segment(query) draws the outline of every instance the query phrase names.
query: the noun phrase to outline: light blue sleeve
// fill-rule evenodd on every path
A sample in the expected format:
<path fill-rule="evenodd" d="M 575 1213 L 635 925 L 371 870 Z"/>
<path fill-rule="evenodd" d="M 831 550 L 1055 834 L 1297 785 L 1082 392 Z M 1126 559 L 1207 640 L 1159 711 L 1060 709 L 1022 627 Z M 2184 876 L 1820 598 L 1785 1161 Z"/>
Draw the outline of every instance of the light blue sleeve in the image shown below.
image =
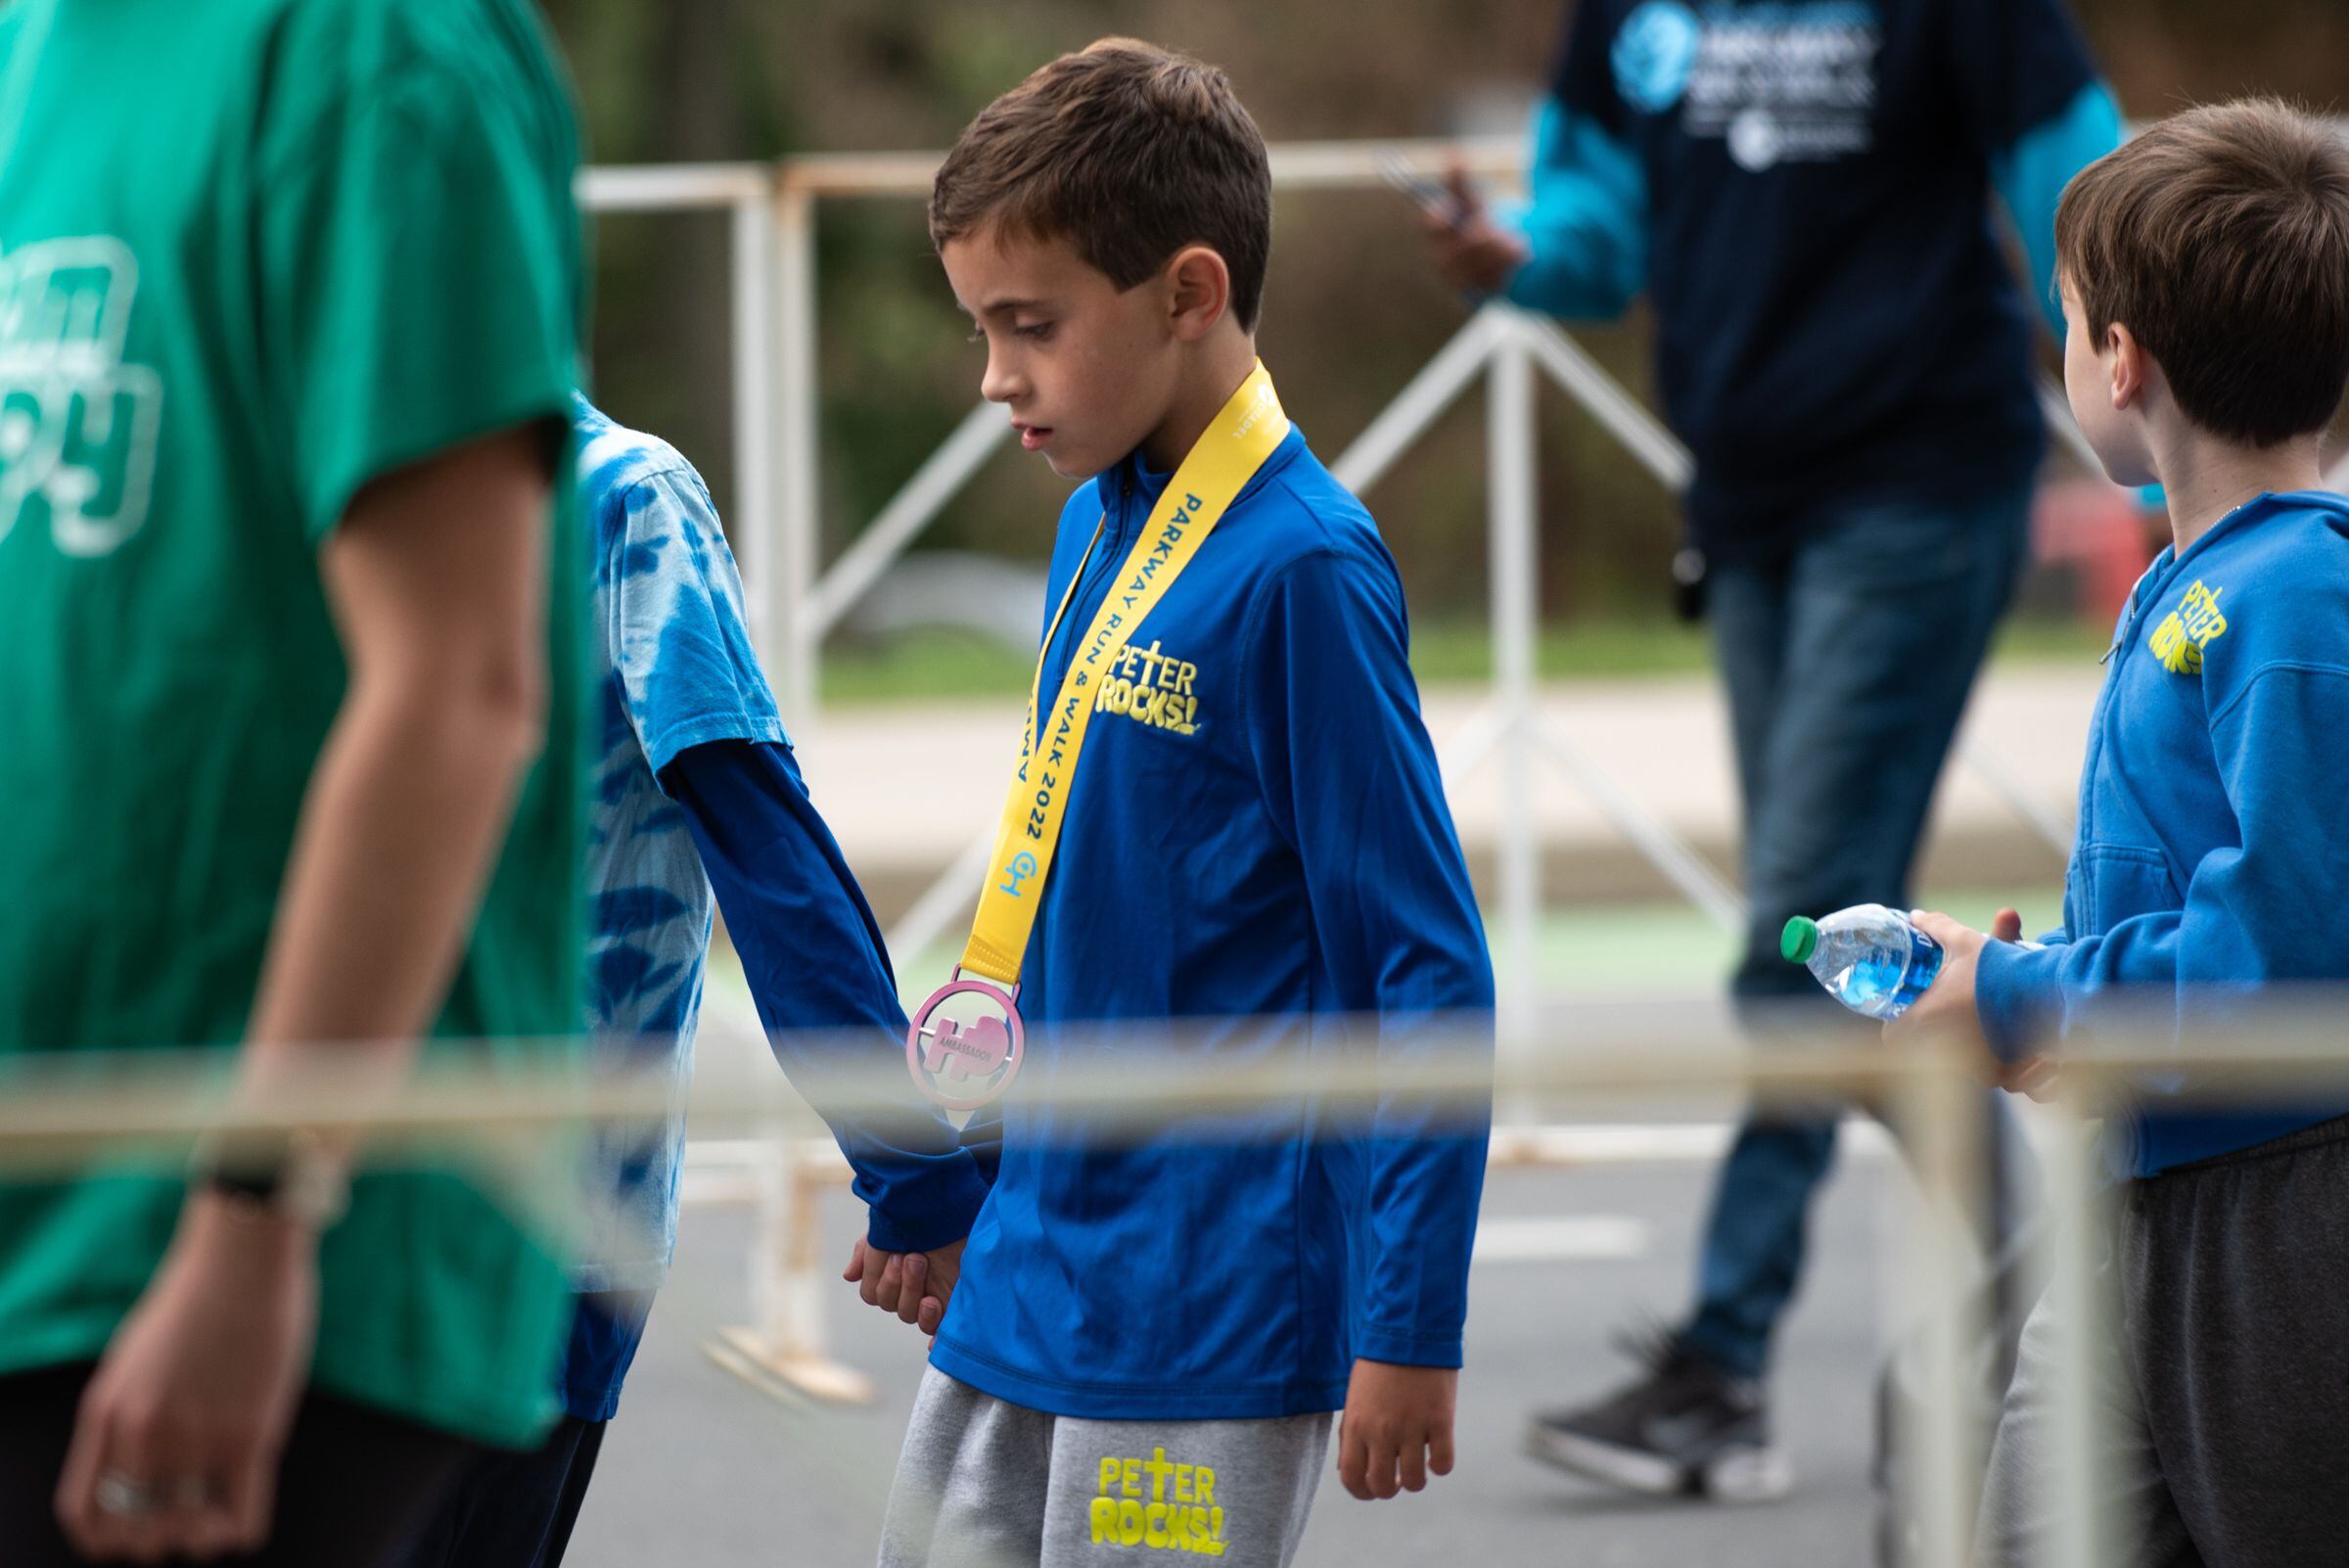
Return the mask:
<path fill-rule="evenodd" d="M 1595 121 L 1550 97 L 1543 99 L 1534 125 L 1528 203 L 1497 215 L 1525 239 L 1531 254 L 1503 290 L 1511 302 L 1559 317 L 1605 320 L 1621 314 L 1645 284 L 1649 252 L 1646 177 L 1635 155 Z"/>
<path fill-rule="evenodd" d="M 631 723 L 655 776 L 688 747 L 718 740 L 782 743 L 786 738 L 775 701 L 751 642 L 739 574 L 706 488 L 689 469 L 669 469 L 638 479 L 604 499 L 605 506 L 625 509 L 600 535 L 606 542 L 606 633 Z"/>
<path fill-rule="evenodd" d="M 2079 170 L 2120 147 L 2125 131 L 2121 110 L 2109 89 L 2099 80 L 2082 89 L 2062 111 L 2024 133 L 2010 146 L 1992 156 L 1992 181 L 2020 235 L 2036 299 L 2059 343 L 2066 328 L 2055 285 L 2054 220 L 2062 192 Z"/>

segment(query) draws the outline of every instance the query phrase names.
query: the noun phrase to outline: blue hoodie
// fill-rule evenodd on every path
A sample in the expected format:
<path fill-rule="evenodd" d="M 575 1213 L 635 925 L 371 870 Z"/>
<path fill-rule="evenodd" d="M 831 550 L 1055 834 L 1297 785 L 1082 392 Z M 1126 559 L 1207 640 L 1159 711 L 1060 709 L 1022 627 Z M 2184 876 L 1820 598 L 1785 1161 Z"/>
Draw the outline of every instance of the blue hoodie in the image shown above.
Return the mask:
<path fill-rule="evenodd" d="M 2122 619 L 2090 735 L 2080 793 L 2078 842 L 2067 879 L 2064 930 L 2041 952 L 1998 943 L 1984 948 L 1975 986 L 1981 1020 L 1994 1049 L 2010 1061 L 2073 1032 L 2105 1027 L 2139 1037 L 2149 1023 L 2220 1018 L 2231 999 L 2293 983 L 2349 981 L 2349 501 L 2327 493 L 2263 495 L 2222 520 L 2181 555 L 2165 550 L 2139 584 Z M 2164 1107 L 2163 1097 L 2186 1086 L 2171 1074 L 2142 1084 L 2135 1109 L 2115 1122 L 2109 1150 L 2116 1172 L 2142 1176 L 2255 1145 L 2349 1111 L 2349 1106 L 2312 1103 L 2220 1110 Z"/>
<path fill-rule="evenodd" d="M 1459 1366 L 1469 1257 L 1482 1180 L 1489 1098 L 1465 1112 L 1389 1101 L 1368 1118 L 1300 1098 L 1242 1115 L 1188 1116 L 1088 1141 L 1082 1114 L 1039 1103 L 1061 1071 L 1111 1073 L 1170 1017 L 1194 1026 L 1163 1050 L 1201 1073 L 1355 1059 L 1363 1078 L 1436 1049 L 1430 1015 L 1467 1013 L 1476 1023 L 1475 1071 L 1489 1067 L 1493 983 L 1482 929 L 1408 669 L 1402 584 L 1371 519 L 1291 431 L 1121 654 L 1089 728 L 1022 977 L 1021 1006 L 1032 1025 L 1030 1063 L 1001 1112 L 999 1165 L 932 1362 L 956 1379 L 1010 1403 L 1066 1416 L 1143 1419 L 1273 1417 L 1340 1407 L 1354 1359 Z M 1047 596 L 1057 606 L 1100 519 L 1107 525 L 1044 661 L 1042 691 L 1051 693 L 1169 479 L 1130 458 L 1079 490 L 1062 514 Z"/>

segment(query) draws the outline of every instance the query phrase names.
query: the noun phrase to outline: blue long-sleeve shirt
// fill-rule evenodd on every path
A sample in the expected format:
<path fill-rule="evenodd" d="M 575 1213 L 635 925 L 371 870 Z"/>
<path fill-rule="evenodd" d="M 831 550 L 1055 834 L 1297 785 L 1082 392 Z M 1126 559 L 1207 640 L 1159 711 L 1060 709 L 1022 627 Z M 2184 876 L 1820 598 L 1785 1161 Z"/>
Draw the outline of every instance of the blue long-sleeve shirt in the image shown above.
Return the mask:
<path fill-rule="evenodd" d="M 2041 308 L 2061 332 L 2052 288 L 2054 203 L 2073 172 L 2119 144 L 2121 116 L 2058 0 L 1579 0 L 1555 76 L 1535 119 L 1529 204 L 1514 216 L 1531 254 L 1505 289 L 1513 302 L 1570 318 L 1611 318 L 1645 290 L 1657 312 L 1659 376 L 1668 419 L 1697 458 L 1688 513 L 1695 535 L 1722 554 L 1769 551 L 1817 500 L 1986 494 L 2025 483 L 2045 446 L 2029 363 L 2029 324 L 1988 220 L 1995 188 L 2021 237 Z"/>
<path fill-rule="evenodd" d="M 562 1375 L 568 1412 L 589 1420 L 611 1416 L 641 1327 L 642 1304 L 665 1278 L 675 1236 L 687 1085 L 714 902 L 723 906 L 779 1057 L 820 1107 L 830 1062 L 815 1057 L 801 1032 L 870 1028 L 874 1048 L 854 1065 L 900 1061 L 902 1028 L 887 960 L 860 893 L 797 777 L 773 698 L 750 644 L 738 576 L 706 487 L 686 460 L 660 439 L 615 425 L 580 398 L 574 411 L 580 438 L 579 479 L 595 553 L 595 649 L 603 668 L 602 749 L 591 785 L 589 1011 L 600 1063 L 668 1072 L 678 1087 L 677 1107 L 658 1127 L 605 1129 L 590 1140 L 588 1179 L 599 1202 L 573 1277 L 585 1297 Z M 854 1166 L 874 1243 L 894 1250 L 933 1246 L 965 1233 L 985 1192 L 979 1165 L 907 1084 L 903 1115 L 831 1115 L 835 1131 Z"/>
<path fill-rule="evenodd" d="M 1277 1416 L 1338 1407 L 1354 1359 L 1458 1365 L 1490 1095 L 1336 1108 L 1311 1097 L 1094 1135 L 1083 1114 L 1041 1101 L 1064 1072 L 1109 1075 L 1132 1062 L 1213 1075 L 1260 1065 L 1336 1065 L 1359 1084 L 1459 1040 L 1466 1077 L 1489 1069 L 1492 978 L 1482 931 L 1406 662 L 1406 620 L 1399 577 L 1369 517 L 1292 432 L 1240 495 L 1180 578 L 1117 654 L 1092 717 L 1022 977 L 1021 1005 L 1034 1027 L 1030 1064 L 1001 1110 L 999 1167 L 932 1361 L 950 1376 L 1017 1405 L 1074 1416 L 1150 1419 Z M 1098 519 L 1107 523 L 1043 662 L 1042 692 L 1052 693 L 1169 480 L 1130 459 L 1080 489 L 1063 513 L 1050 579 L 1051 605 L 1075 578 Z"/>
<path fill-rule="evenodd" d="M 1995 942 L 1984 949 L 1975 981 L 1979 1014 L 1992 1046 L 2010 1061 L 2102 1028 L 2141 1045 L 2180 1024 L 2221 1022 L 2247 997 L 2288 998 L 2295 983 L 2349 981 L 2349 503 L 2326 493 L 2261 496 L 2219 523 L 2182 554 L 2165 551 L 2147 572 L 2125 611 L 2092 726 L 2081 784 L 2079 840 L 2067 878 L 2064 930 L 2040 951 Z M 2173 1102 L 2190 1084 L 2167 1074 L 2146 1079 L 2107 1150 L 2118 1173 L 2144 1176 L 2266 1141 L 2349 1110 L 2315 1100 L 2223 1110 Z"/>

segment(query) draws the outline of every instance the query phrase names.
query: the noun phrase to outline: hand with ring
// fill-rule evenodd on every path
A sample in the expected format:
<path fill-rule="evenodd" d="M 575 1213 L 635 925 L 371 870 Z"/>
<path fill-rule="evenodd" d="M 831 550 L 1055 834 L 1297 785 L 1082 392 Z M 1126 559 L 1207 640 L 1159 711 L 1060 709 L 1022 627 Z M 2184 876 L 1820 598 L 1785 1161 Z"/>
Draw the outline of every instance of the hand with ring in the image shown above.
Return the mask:
<path fill-rule="evenodd" d="M 122 1520 L 142 1519 L 157 1511 L 159 1494 L 169 1496 L 177 1507 L 200 1508 L 210 1500 L 213 1489 L 200 1477 L 186 1476 L 166 1488 L 150 1487 L 119 1470 L 107 1470 L 99 1475 L 91 1496 L 97 1510 Z"/>
<path fill-rule="evenodd" d="M 141 1300 L 116 1332 L 82 1398 L 55 1499 L 59 1522 L 73 1549 L 94 1560 L 206 1559 L 258 1549 L 267 1540 L 280 1458 L 308 1369 L 316 1313 L 316 1237 L 290 1221 L 262 1212 L 244 1212 L 229 1198 L 203 1192 L 191 1198 L 172 1246 Z"/>
<path fill-rule="evenodd" d="M 107 1470 L 98 1477 L 93 1492 L 93 1501 L 98 1510 L 115 1518 L 128 1520 L 142 1519 L 155 1511 L 154 1494 L 151 1488 L 118 1470 Z"/>

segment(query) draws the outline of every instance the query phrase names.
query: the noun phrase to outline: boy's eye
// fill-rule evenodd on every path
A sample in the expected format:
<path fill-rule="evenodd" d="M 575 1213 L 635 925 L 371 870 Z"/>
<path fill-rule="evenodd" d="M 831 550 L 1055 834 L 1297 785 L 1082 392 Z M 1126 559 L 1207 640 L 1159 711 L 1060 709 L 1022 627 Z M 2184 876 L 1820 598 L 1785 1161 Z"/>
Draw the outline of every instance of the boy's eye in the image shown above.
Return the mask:
<path fill-rule="evenodd" d="M 1048 321 L 1030 324 L 1016 324 L 1009 329 L 1013 336 L 1040 342 L 1049 338 L 1053 324 Z M 968 335 L 966 341 L 974 345 L 985 343 L 989 337 L 985 326 L 975 327 Z"/>

